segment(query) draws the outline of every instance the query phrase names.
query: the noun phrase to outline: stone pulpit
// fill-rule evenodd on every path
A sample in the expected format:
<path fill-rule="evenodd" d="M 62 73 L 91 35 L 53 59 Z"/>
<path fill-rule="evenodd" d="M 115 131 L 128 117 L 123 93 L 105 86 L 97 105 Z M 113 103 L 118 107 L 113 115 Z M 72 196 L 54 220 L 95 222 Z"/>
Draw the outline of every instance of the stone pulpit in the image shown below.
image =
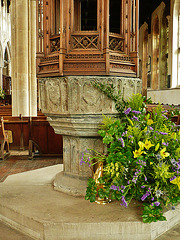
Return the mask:
<path fill-rule="evenodd" d="M 93 87 L 91 82 L 96 80 L 105 83 L 110 83 L 114 85 L 117 90 L 120 90 L 125 99 L 135 93 L 141 92 L 141 80 L 137 78 L 138 66 L 138 53 L 137 49 L 138 43 L 137 39 L 138 33 L 138 0 L 37 0 L 37 76 L 39 81 L 40 107 L 57 134 L 63 135 L 63 156 L 64 170 L 56 176 L 54 183 L 55 189 L 70 193 L 76 195 L 84 195 L 86 187 L 87 179 L 91 176 L 91 172 L 87 165 L 80 166 L 81 157 L 86 148 L 91 148 L 103 152 L 103 146 L 101 138 L 97 135 L 98 127 L 102 120 L 102 114 L 113 116 L 117 114 L 112 100 L 107 98 L 103 93 Z"/>

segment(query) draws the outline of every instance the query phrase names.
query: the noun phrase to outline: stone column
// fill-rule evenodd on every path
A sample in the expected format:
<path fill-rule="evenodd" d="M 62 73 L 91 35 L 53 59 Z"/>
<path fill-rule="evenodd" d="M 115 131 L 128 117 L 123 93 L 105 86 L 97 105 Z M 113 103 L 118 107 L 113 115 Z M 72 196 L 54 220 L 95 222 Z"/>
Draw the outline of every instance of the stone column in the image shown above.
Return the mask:
<path fill-rule="evenodd" d="M 37 97 L 36 77 L 35 53 L 36 49 L 35 32 L 36 27 L 35 18 L 36 11 L 35 6 L 35 1 L 29 0 L 14 0 L 11 4 L 12 20 L 11 18 L 12 30 L 12 40 L 11 38 L 12 46 L 12 112 L 13 116 L 18 116 L 20 113 L 23 116 L 37 116 Z"/>
<path fill-rule="evenodd" d="M 4 67 L 0 66 L 0 87 L 2 88 L 3 83 L 2 80 L 3 82 L 2 76 L 3 72 L 3 68 Z"/>
<path fill-rule="evenodd" d="M 44 78 L 40 79 L 40 95 L 42 112 L 46 114 L 51 125 L 57 134 L 63 135 L 63 156 L 64 170 L 56 176 L 54 183 L 54 188 L 58 190 L 79 196 L 81 195 L 85 195 L 87 180 L 92 174 L 91 171 L 87 165 L 80 166 L 80 162 L 82 155 L 86 148 L 94 149 L 101 152 L 104 152 L 102 141 L 97 132 L 102 119 L 102 114 L 108 115 L 116 118 L 117 113 L 113 102 L 102 93 L 91 85 L 91 81 L 96 80 L 106 83 L 113 83 L 117 90 L 121 90 L 122 93 L 126 98 L 130 96 L 134 93 L 141 92 L 142 85 L 140 79 L 120 77 L 114 77 L 70 76 L 68 77 L 64 77 Z"/>

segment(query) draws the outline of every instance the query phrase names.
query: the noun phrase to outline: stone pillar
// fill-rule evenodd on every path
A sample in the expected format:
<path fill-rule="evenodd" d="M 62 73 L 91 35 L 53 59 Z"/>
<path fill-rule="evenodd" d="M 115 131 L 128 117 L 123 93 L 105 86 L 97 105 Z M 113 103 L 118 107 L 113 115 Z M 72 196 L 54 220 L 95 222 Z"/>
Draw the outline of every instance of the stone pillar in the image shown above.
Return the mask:
<path fill-rule="evenodd" d="M 12 20 L 11 18 L 12 28 L 11 30 L 12 34 L 12 40 L 11 38 L 12 45 L 12 115 L 17 117 L 20 113 L 23 116 L 37 116 L 37 98 L 36 75 L 36 60 L 35 56 L 36 46 L 35 36 L 36 28 L 36 20 L 35 16 L 36 12 L 35 4 L 36 4 L 35 0 L 14 0 L 11 4 Z"/>
<path fill-rule="evenodd" d="M 3 83 L 2 80 L 3 82 L 2 76 L 3 72 L 3 68 L 4 67 L 0 66 L 0 87 L 2 88 Z"/>
<path fill-rule="evenodd" d="M 115 117 L 117 113 L 113 102 L 102 93 L 91 85 L 91 81 L 96 80 L 106 83 L 113 83 L 117 90 L 121 90 L 122 93 L 126 98 L 130 96 L 134 93 L 141 92 L 142 85 L 140 79 L 133 78 L 117 77 L 70 76 L 68 77 L 43 78 L 39 80 L 41 105 L 42 112 L 46 114 L 51 125 L 57 134 L 63 135 L 63 156 L 64 170 L 56 176 L 54 183 L 54 189 L 69 193 L 73 195 L 85 195 L 87 180 L 92 174 L 88 166 L 84 165 L 80 166 L 80 162 L 82 155 L 86 148 L 94 149 L 101 152 L 104 152 L 102 141 L 97 132 L 102 119 L 102 114 L 103 114 Z"/>

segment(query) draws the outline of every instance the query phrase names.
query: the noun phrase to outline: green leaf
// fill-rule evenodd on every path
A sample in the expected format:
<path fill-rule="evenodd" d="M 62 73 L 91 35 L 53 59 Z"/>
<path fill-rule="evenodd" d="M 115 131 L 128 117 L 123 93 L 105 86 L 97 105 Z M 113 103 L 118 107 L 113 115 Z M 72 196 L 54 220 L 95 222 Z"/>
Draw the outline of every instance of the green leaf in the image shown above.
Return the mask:
<path fill-rule="evenodd" d="M 95 195 L 91 195 L 90 200 L 90 202 L 95 202 L 96 200 L 96 196 Z"/>

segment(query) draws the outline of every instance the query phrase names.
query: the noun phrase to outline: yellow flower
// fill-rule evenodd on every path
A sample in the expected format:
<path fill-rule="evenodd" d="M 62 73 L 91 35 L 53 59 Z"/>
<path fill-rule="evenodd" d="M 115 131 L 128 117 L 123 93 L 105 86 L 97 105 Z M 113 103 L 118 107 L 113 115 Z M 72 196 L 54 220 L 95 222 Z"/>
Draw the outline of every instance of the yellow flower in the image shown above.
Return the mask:
<path fill-rule="evenodd" d="M 158 143 L 155 148 L 155 151 L 159 151 L 158 150 L 160 146 L 160 144 Z"/>
<path fill-rule="evenodd" d="M 178 178 L 177 176 L 174 180 L 170 181 L 173 185 L 174 184 L 178 185 L 179 191 L 180 189 L 180 175 Z"/>
<path fill-rule="evenodd" d="M 171 135 L 172 138 L 175 139 L 177 138 L 177 134 L 173 132 Z"/>
<path fill-rule="evenodd" d="M 166 153 L 166 148 L 163 148 L 160 152 L 160 154 L 163 159 L 169 156 L 170 155 L 167 151 Z"/>
<path fill-rule="evenodd" d="M 150 142 L 152 141 L 148 141 L 147 138 L 144 145 L 144 147 L 148 150 L 153 146 L 155 146 Z"/>
<path fill-rule="evenodd" d="M 154 123 L 152 119 L 148 119 L 147 124 L 148 125 L 152 125 Z"/>
<path fill-rule="evenodd" d="M 138 144 L 141 150 L 145 149 L 144 148 L 144 144 L 145 145 L 143 142 L 139 141 Z"/>
<path fill-rule="evenodd" d="M 135 158 L 139 157 L 143 152 L 143 150 L 142 152 L 140 148 L 137 150 L 133 151 L 134 157 Z"/>

